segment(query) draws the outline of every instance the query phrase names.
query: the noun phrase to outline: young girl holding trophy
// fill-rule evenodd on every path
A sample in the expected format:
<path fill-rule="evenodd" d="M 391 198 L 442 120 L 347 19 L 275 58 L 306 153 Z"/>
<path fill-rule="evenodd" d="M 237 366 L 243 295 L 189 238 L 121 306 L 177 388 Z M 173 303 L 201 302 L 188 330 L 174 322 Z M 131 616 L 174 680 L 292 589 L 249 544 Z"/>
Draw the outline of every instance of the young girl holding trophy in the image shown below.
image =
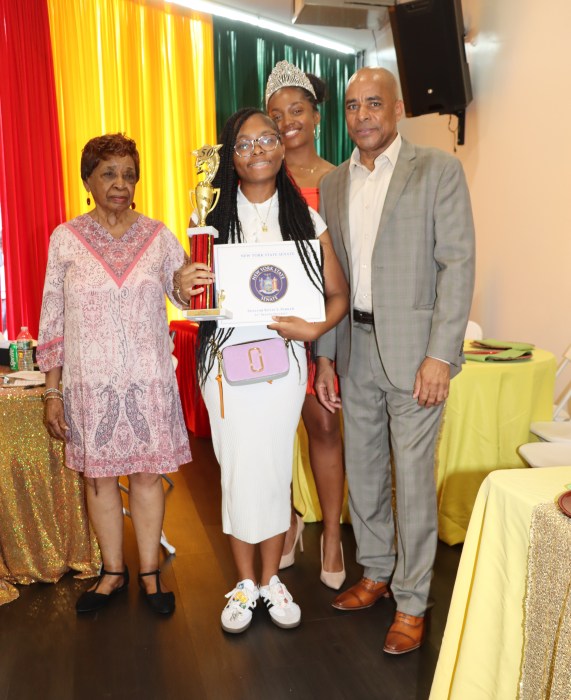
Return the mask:
<path fill-rule="evenodd" d="M 285 537 L 290 521 L 290 492 L 294 439 L 305 396 L 307 365 L 303 343 L 314 340 L 337 324 L 348 311 L 348 287 L 335 255 L 325 224 L 316 212 L 309 208 L 287 175 L 284 164 L 284 150 L 274 122 L 258 109 L 242 109 L 229 118 L 222 133 L 219 169 L 211 184 L 220 190 L 218 202 L 205 221 L 219 232 L 215 243 L 271 243 L 293 241 L 306 275 L 325 297 L 325 321 L 310 323 L 297 316 L 276 316 L 268 326 L 218 327 L 215 322 L 201 321 L 199 333 L 198 373 L 211 424 L 214 450 L 221 467 L 223 531 L 228 535 L 238 574 L 238 583 L 227 595 L 228 601 L 221 614 L 222 629 L 232 633 L 242 632 L 249 626 L 258 600 L 262 598 L 274 623 L 283 628 L 296 627 L 301 621 L 301 610 L 277 575 Z M 281 350 L 289 360 L 289 370 L 281 371 L 279 378 L 251 383 L 229 384 L 222 372 L 229 372 L 231 355 L 236 348 L 249 347 L 256 363 L 267 340 L 283 338 Z M 185 301 L 212 285 L 214 277 L 207 264 L 194 262 L 180 272 L 179 293 Z M 259 576 L 255 573 L 254 558 L 256 544 L 260 547 L 261 571 Z M 319 238 L 322 263 L 307 241 Z M 273 348 L 266 359 L 274 360 Z"/>

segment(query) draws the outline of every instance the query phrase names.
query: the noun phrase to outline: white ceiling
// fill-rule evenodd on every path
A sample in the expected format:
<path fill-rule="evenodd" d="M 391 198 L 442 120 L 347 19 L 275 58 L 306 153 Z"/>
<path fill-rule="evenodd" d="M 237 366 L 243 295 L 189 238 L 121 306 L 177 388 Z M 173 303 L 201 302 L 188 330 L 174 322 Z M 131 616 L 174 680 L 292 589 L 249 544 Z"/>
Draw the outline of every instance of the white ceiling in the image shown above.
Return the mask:
<path fill-rule="evenodd" d="M 213 0 L 228 6 L 288 25 L 292 24 L 294 0 L 221 0 Z M 374 48 L 374 40 L 372 31 L 364 29 L 352 29 L 323 26 L 305 25 L 295 23 L 295 27 L 353 46 L 358 50 L 365 50 Z"/>

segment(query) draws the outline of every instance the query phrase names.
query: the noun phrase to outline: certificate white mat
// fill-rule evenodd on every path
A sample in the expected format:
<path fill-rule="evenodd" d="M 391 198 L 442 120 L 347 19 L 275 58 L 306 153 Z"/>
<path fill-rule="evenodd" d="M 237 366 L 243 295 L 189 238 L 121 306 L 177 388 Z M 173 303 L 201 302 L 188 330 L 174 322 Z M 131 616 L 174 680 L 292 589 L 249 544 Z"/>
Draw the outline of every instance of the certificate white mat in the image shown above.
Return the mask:
<path fill-rule="evenodd" d="M 298 316 L 309 322 L 323 321 L 325 317 L 324 295 L 311 281 L 303 266 L 294 242 L 287 241 L 276 243 L 237 244 L 220 244 L 214 246 L 216 289 L 220 295 L 219 304 L 232 315 L 231 319 L 218 321 L 220 327 L 263 325 L 272 323 L 272 316 Z M 314 248 L 318 261 L 322 261 L 319 241 L 315 239 L 303 243 Z"/>

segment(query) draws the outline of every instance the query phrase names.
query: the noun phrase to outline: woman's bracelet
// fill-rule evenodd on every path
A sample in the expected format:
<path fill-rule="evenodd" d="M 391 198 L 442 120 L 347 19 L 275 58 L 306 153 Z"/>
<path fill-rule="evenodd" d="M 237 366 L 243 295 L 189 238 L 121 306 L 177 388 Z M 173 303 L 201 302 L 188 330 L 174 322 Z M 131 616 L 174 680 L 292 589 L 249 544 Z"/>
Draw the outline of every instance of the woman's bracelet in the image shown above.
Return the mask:
<path fill-rule="evenodd" d="M 45 404 L 48 400 L 55 399 L 56 399 L 64 403 L 64 401 L 63 396 L 61 396 L 54 394 L 53 394 L 46 396 L 42 396 L 42 400 Z"/>
<path fill-rule="evenodd" d="M 185 308 L 190 308 L 190 300 L 186 301 L 183 301 L 180 295 L 180 287 L 176 286 L 174 287 L 173 288 L 173 296 L 178 303 Z"/>
<path fill-rule="evenodd" d="M 63 400 L 63 393 L 59 389 L 55 388 L 47 388 L 41 396 L 42 401 L 46 402 L 45 401 L 50 398 L 57 398 Z"/>

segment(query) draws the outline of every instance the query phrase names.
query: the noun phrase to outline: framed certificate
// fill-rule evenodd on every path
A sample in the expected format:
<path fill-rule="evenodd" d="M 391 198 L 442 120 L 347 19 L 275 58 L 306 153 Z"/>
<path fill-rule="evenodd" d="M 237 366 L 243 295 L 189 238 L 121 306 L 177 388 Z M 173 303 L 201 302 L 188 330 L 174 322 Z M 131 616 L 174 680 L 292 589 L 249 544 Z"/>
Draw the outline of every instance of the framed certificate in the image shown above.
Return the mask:
<path fill-rule="evenodd" d="M 325 317 L 324 296 L 309 279 L 293 241 L 273 243 L 239 244 L 220 244 L 214 246 L 216 285 L 219 304 L 230 318 L 218 322 L 220 327 L 263 325 L 272 323 L 272 316 L 298 316 L 309 322 L 323 321 Z M 313 247 L 317 260 L 321 261 L 321 248 L 317 239 L 305 242 Z"/>

